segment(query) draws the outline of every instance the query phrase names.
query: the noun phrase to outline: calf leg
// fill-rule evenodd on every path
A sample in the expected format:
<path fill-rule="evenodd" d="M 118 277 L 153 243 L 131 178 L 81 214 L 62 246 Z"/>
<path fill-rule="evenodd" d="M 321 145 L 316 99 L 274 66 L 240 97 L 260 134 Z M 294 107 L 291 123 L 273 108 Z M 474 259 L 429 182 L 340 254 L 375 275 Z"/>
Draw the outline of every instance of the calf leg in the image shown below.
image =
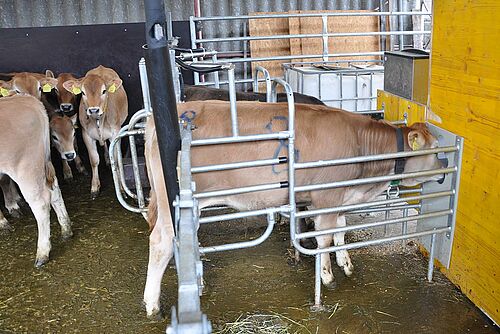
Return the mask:
<path fill-rule="evenodd" d="M 110 166 L 110 162 L 109 151 L 108 146 L 106 141 L 104 141 L 104 154 L 105 162 L 107 166 Z"/>
<path fill-rule="evenodd" d="M 64 179 L 65 180 L 72 180 L 73 178 L 73 177 L 72 173 L 71 168 L 67 160 L 62 160 L 63 173 Z"/>
<path fill-rule="evenodd" d="M 174 235 L 171 223 L 166 221 L 165 217 L 158 217 L 154 228 L 150 236 L 149 248 L 149 259 L 146 283 L 144 293 L 144 303 L 146 308 L 147 316 L 152 317 L 158 314 L 160 310 L 160 303 L 159 305 L 162 278 L 166 268 L 173 254 L 173 239 Z"/>
<path fill-rule="evenodd" d="M 97 198 L 100 188 L 100 183 L 98 170 L 99 160 L 99 156 L 96 145 L 96 141 L 89 136 L 86 131 L 83 131 L 82 134 L 89 156 L 92 172 L 91 191 L 91 195 L 92 199 Z"/>
<path fill-rule="evenodd" d="M 87 175 L 87 172 L 83 164 L 78 152 L 77 141 L 75 136 L 74 143 L 74 147 L 76 154 L 76 156 L 74 160 L 75 162 L 76 167 L 79 173 L 84 174 L 82 175 Z"/>
<path fill-rule="evenodd" d="M 61 235 L 63 239 L 68 239 L 73 235 L 71 227 L 71 222 L 68 215 L 59 186 L 58 185 L 57 179 L 55 179 L 51 190 L 51 205 L 56 213 L 61 230 Z"/>
<path fill-rule="evenodd" d="M 332 272 L 331 264 L 330 255 L 329 253 L 322 253 L 321 256 L 321 278 L 323 283 L 326 287 L 331 289 L 336 287 L 336 283 L 335 278 Z M 337 219 L 337 215 L 319 215 L 315 220 L 315 230 L 321 230 L 328 229 L 334 227 Z M 318 249 L 326 248 L 330 246 L 333 238 L 331 234 L 327 235 L 317 236 L 316 238 L 318 245 Z"/>
<path fill-rule="evenodd" d="M 49 259 L 49 254 L 51 249 L 50 236 L 50 203 L 51 195 L 42 170 L 40 173 L 33 173 L 33 170 L 26 168 L 22 168 L 21 170 L 26 172 L 16 175 L 16 181 L 26 201 L 30 207 L 36 219 L 38 228 L 38 239 L 35 266 L 39 267 L 46 263 Z M 43 177 L 39 177 L 42 172 Z"/>
<path fill-rule="evenodd" d="M 0 186 L 2 189 L 4 197 L 4 201 L 6 209 L 8 210 L 9 214 L 15 217 L 20 217 L 20 208 L 18 203 L 21 201 L 21 198 L 14 182 L 11 178 L 4 174 L 0 174 Z"/>
<path fill-rule="evenodd" d="M 347 250 L 336 251 L 336 257 L 337 265 L 343 269 L 346 276 L 350 276 L 353 271 L 353 266 L 349 255 Z M 345 243 L 344 236 L 345 238 L 345 231 L 340 233 L 335 233 L 333 237 L 335 246 L 344 245 Z M 345 216 L 338 216 L 336 227 L 342 227 L 346 226 L 346 220 Z"/>

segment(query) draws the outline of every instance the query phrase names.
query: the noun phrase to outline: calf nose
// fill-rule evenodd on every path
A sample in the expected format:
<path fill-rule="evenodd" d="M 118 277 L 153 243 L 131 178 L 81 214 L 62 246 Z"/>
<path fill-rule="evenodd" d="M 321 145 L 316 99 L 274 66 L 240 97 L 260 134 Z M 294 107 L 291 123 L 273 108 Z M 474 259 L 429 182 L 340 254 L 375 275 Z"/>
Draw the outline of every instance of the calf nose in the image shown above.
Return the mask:
<path fill-rule="evenodd" d="M 61 103 L 61 105 L 60 105 L 63 112 L 67 112 L 73 110 L 73 105 L 70 103 Z"/>
<path fill-rule="evenodd" d="M 98 114 L 100 112 L 100 108 L 98 107 L 89 107 L 87 110 L 87 114 L 91 115 L 96 114 Z"/>
<path fill-rule="evenodd" d="M 447 168 L 449 163 L 448 158 L 440 158 L 438 159 L 442 167 L 443 168 Z"/>
<path fill-rule="evenodd" d="M 69 152 L 71 153 L 65 153 L 65 156 L 67 160 L 73 160 L 75 158 L 76 154 L 73 152 Z"/>

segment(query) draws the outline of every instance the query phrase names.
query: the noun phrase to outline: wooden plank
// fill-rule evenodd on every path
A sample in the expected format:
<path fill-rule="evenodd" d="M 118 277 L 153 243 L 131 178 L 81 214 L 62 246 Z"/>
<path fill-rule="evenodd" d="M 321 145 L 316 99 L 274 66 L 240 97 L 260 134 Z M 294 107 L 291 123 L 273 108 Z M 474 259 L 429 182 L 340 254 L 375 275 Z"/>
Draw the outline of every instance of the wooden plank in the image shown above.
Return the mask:
<path fill-rule="evenodd" d="M 379 17 L 375 16 L 340 16 L 338 17 L 328 17 L 327 28 L 329 33 L 356 32 L 374 32 L 379 31 Z M 334 53 L 372 52 L 380 50 L 380 40 L 379 36 L 357 36 L 355 37 L 330 37 L 328 40 L 328 53 Z M 305 34 L 322 33 L 322 17 L 300 17 L 300 33 Z M 322 38 L 308 38 L 302 39 L 301 48 L 302 54 L 323 54 L 323 43 Z M 357 11 L 344 10 L 340 11 L 326 11 L 328 12 L 371 12 L 369 11 Z M 380 59 L 380 57 L 374 56 L 364 57 L 362 59 Z M 334 60 L 353 59 L 353 57 L 338 57 Z M 320 13 L 325 11 L 309 11 L 306 13 Z"/>
<path fill-rule="evenodd" d="M 270 18 L 268 19 L 261 19 L 249 20 L 249 30 L 250 36 L 261 36 L 284 35 L 289 35 L 289 25 L 288 18 Z M 282 56 L 290 55 L 290 39 L 279 39 L 277 40 L 262 40 L 250 41 L 251 57 L 257 57 Z M 281 65 L 284 61 L 279 60 L 277 61 L 264 61 L 252 63 L 252 74 L 255 66 L 259 65 L 265 67 L 269 72 L 272 77 L 283 77 L 283 71 Z M 266 14 L 279 14 L 271 12 L 269 13 L 251 13 L 251 15 Z M 260 90 L 263 91 L 263 86 L 259 86 Z"/>
<path fill-rule="evenodd" d="M 456 228 L 450 269 L 443 271 L 477 306 L 483 310 L 496 322 L 500 324 L 500 220 L 498 214 L 498 208 L 500 201 L 500 63 L 500 48 L 498 44 L 490 42 L 500 40 L 500 28 L 496 17 L 500 9 L 500 3 L 496 0 L 451 0 L 446 2 L 434 1 L 433 35 L 431 61 L 430 102 L 431 109 L 442 118 L 443 122 L 440 126 L 464 137 L 464 150 Z"/>

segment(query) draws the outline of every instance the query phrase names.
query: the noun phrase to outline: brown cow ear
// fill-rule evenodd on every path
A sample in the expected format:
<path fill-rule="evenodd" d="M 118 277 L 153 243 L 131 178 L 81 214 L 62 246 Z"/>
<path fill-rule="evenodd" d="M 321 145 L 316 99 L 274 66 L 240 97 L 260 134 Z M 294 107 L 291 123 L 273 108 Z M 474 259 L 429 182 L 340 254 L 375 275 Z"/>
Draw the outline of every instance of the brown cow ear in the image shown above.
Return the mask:
<path fill-rule="evenodd" d="M 75 95 L 77 95 L 81 93 L 81 82 L 78 80 L 68 80 L 64 82 L 63 83 L 63 87 L 68 91 L 74 94 Z"/>
<path fill-rule="evenodd" d="M 423 133 L 419 130 L 413 130 L 408 133 L 408 143 L 412 150 L 418 150 L 423 148 L 425 144 L 425 141 Z"/>
<path fill-rule="evenodd" d="M 3 97 L 9 96 L 12 89 L 12 84 L 11 82 L 7 82 L 2 80 L 0 80 L 0 96 Z"/>
<path fill-rule="evenodd" d="M 110 93 L 115 93 L 122 84 L 122 81 L 119 77 L 108 82 L 107 89 Z"/>
<path fill-rule="evenodd" d="M 47 78 L 55 78 L 55 77 L 52 71 L 50 70 L 46 70 L 45 75 Z"/>
<path fill-rule="evenodd" d="M 57 79 L 49 77 L 46 77 L 39 80 L 40 86 L 42 88 L 42 92 L 46 93 L 50 93 L 52 89 L 56 88 L 57 84 Z"/>

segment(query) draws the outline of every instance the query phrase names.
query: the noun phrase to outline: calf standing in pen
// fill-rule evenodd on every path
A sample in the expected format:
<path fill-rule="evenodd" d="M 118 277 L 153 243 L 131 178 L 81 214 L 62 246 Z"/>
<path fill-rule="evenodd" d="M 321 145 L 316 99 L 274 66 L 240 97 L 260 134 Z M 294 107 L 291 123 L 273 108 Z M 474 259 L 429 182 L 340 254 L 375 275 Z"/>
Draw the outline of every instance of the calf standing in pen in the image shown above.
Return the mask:
<path fill-rule="evenodd" d="M 100 188 L 100 183 L 98 171 L 99 160 L 99 156 L 96 145 L 96 140 L 102 146 L 106 146 L 106 140 L 113 140 L 118 133 L 128 114 L 128 102 L 126 93 L 122 85 L 122 81 L 114 70 L 101 65 L 96 68 L 91 70 L 86 73 L 85 77 L 77 80 L 68 80 L 63 83 L 64 88 L 75 95 L 82 94 L 82 97 L 79 109 L 79 118 L 82 129 L 82 136 L 88 151 L 92 170 L 91 197 L 94 199 L 98 196 Z"/>
<path fill-rule="evenodd" d="M 391 124 L 329 107 L 297 104 L 296 109 L 296 152 L 301 161 L 312 161 L 388 153 L 397 151 L 398 136 L 403 143 L 405 151 L 437 147 L 437 141 L 430 133 L 424 123 L 398 129 Z M 149 117 L 146 128 L 146 160 L 151 187 L 148 221 L 151 229 L 148 272 L 144 295 L 147 315 L 151 316 L 159 312 L 159 302 L 161 282 L 164 271 L 172 256 L 174 231 L 163 176 L 154 126 L 154 119 Z M 259 142 L 193 147 L 191 153 L 192 167 L 224 163 L 268 159 L 286 148 L 276 141 L 259 141 Z M 282 173 L 271 166 L 194 174 L 197 192 L 202 192 L 286 181 L 287 175 L 285 168 Z M 287 130 L 288 105 L 284 104 L 270 104 L 250 102 L 239 102 L 237 106 L 240 135 L 245 135 L 274 132 Z M 192 110 L 194 126 L 193 139 L 231 136 L 230 108 L 228 103 L 217 101 L 178 103 L 179 114 Z M 301 170 L 296 171 L 296 186 L 391 174 L 395 174 L 395 160 L 387 160 L 366 163 Z M 297 193 L 297 201 L 309 202 L 316 209 L 371 201 L 389 186 L 390 181 L 382 183 Z M 288 203 L 288 193 L 286 189 L 202 199 L 198 202 L 200 208 L 212 205 L 226 205 L 239 210 L 249 210 L 280 206 Z M 405 173 L 443 167 L 435 154 L 407 158 L 403 169 Z M 346 225 L 345 216 L 341 213 L 315 217 L 315 230 L 322 230 Z M 329 254 L 321 254 L 321 280 L 326 287 L 335 287 Z M 335 245 L 344 245 L 344 233 L 317 236 L 318 248 L 326 248 L 334 241 Z M 352 273 L 353 267 L 347 249 L 336 252 L 337 263 L 348 276 Z M 401 185 L 410 186 L 427 181 L 442 179 L 444 174 L 415 179 L 405 179 Z"/>
<path fill-rule="evenodd" d="M 50 152 L 49 125 L 47 115 L 42 103 L 32 96 L 23 95 L 7 97 L 0 99 L 0 175 L 7 175 L 17 183 L 26 201 L 32 210 L 38 225 L 38 239 L 35 266 L 40 267 L 48 261 L 51 247 L 50 238 L 50 205 L 55 210 L 61 229 L 63 240 L 72 236 L 71 224 L 58 184 L 54 169 L 50 159 Z M 10 227 L 3 216 L 0 219 L 0 228 L 6 228 Z"/>

